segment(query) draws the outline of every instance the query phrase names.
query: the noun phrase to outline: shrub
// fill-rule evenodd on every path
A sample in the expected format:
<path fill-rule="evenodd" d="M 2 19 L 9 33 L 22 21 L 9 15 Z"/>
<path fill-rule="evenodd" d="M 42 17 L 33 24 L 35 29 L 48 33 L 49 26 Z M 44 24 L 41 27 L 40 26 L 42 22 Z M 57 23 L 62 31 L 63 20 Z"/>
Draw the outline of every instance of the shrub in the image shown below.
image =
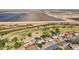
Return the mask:
<path fill-rule="evenodd" d="M 26 34 L 30 37 L 33 35 L 30 33 Z"/>
<path fill-rule="evenodd" d="M 72 40 L 71 38 L 70 43 L 75 44 L 79 44 L 79 36 L 76 36 L 74 39 L 72 36 Z"/>
<path fill-rule="evenodd" d="M 73 50 L 73 48 L 69 45 L 64 48 L 66 50 Z"/>
<path fill-rule="evenodd" d="M 61 29 L 57 28 L 55 30 L 57 34 L 60 34 L 60 30 Z"/>
<path fill-rule="evenodd" d="M 21 45 L 21 43 L 17 42 L 14 44 L 14 48 L 16 49 L 20 47 Z"/>
<path fill-rule="evenodd" d="M 16 42 L 18 39 L 15 35 L 11 40 L 12 42 Z"/>
<path fill-rule="evenodd" d="M 9 40 L 8 38 L 4 38 L 3 40 L 6 44 L 7 42 L 8 44 Z"/>
<path fill-rule="evenodd" d="M 40 48 L 42 48 L 42 44 L 37 43 L 39 44 L 36 45 Z"/>
<path fill-rule="evenodd" d="M 0 49 L 2 49 L 5 45 L 5 44 L 4 40 L 0 40 Z"/>
<path fill-rule="evenodd" d="M 42 33 L 44 34 L 40 36 L 43 38 L 45 38 L 50 36 L 50 33 L 46 31 Z"/>

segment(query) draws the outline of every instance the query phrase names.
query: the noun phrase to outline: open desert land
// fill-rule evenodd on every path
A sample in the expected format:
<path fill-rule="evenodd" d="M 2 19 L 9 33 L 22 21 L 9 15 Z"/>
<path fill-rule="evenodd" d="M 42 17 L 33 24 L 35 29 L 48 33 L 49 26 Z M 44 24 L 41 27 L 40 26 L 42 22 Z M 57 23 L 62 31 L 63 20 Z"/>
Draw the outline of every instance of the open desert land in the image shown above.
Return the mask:
<path fill-rule="evenodd" d="M 78 22 L 79 10 L 51 10 L 53 9 L 49 10 L 47 9 L 46 11 L 45 9 L 43 10 L 38 9 L 34 10 L 35 9 L 29 10 L 30 9 L 26 10 L 17 10 L 13 9 L 15 10 L 1 10 L 0 13 L 0 22 L 30 22 L 28 21 L 33 22 L 38 21 L 36 22 L 41 21 L 53 21 L 51 22 L 56 21 L 54 22 L 58 21 L 57 22 L 61 21 L 72 22 Z"/>
<path fill-rule="evenodd" d="M 79 24 L 78 19 L 79 11 L 77 10 L 50 10 L 46 9 L 48 10 L 1 10 L 0 13 L 0 50 L 78 50 L 79 48 Z"/>

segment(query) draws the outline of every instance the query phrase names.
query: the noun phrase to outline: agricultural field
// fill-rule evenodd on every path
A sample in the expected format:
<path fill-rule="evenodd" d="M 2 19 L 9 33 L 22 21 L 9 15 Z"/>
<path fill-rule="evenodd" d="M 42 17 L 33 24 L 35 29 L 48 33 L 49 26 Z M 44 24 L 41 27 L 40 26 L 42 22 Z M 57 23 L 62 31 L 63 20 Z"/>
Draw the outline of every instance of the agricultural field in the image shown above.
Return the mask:
<path fill-rule="evenodd" d="M 79 49 L 79 24 L 71 23 L 48 23 L 42 24 L 44 23 L 40 24 L 42 23 L 38 24 L 22 24 L 24 25 L 20 24 L 15 24 L 11 25 L 10 23 L 10 25 L 2 24 L 0 26 L 0 50 L 72 50 Z"/>

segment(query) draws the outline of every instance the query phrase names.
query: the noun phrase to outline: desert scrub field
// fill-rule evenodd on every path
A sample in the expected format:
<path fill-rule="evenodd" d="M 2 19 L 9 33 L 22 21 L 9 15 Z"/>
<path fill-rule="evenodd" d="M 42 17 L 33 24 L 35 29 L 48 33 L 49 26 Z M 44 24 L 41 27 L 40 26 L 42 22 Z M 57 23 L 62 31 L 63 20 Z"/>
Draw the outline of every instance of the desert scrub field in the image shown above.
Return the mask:
<path fill-rule="evenodd" d="M 70 33 L 76 34 L 74 33 L 79 33 L 79 24 L 75 24 L 63 23 L 48 23 L 50 24 L 34 25 L 36 26 L 32 25 L 27 25 L 29 26 L 25 25 L 19 25 L 21 24 L 17 25 L 10 25 L 10 27 L 5 29 L 4 27 L 4 29 L 0 29 L 0 48 L 1 50 L 5 50 L 14 49 L 12 50 L 17 49 L 18 49 L 22 47 L 24 48 L 30 44 L 32 44 L 36 45 L 37 49 L 41 49 L 45 44 L 46 43 L 50 41 L 53 43 L 59 43 L 63 41 L 64 41 L 63 38 L 60 37 L 60 36 L 62 33 L 65 34 L 67 33 L 68 36 Z M 1 25 L 5 27 L 7 26 L 5 25 Z M 57 36 L 57 38 L 53 38 L 56 36 Z M 52 40 L 53 39 L 55 40 Z M 30 42 L 32 43 L 29 43 Z"/>

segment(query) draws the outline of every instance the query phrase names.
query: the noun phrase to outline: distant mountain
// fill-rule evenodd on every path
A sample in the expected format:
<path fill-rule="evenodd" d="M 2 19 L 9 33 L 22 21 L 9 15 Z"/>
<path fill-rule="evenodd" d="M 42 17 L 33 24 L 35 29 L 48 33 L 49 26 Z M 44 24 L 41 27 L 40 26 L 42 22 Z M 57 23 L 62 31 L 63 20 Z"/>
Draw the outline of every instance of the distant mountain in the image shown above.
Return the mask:
<path fill-rule="evenodd" d="M 79 12 L 79 9 L 0 9 L 0 12 L 13 12 L 26 11 L 33 11 L 36 12 L 34 11 L 38 12 L 43 11 L 56 12 Z"/>

